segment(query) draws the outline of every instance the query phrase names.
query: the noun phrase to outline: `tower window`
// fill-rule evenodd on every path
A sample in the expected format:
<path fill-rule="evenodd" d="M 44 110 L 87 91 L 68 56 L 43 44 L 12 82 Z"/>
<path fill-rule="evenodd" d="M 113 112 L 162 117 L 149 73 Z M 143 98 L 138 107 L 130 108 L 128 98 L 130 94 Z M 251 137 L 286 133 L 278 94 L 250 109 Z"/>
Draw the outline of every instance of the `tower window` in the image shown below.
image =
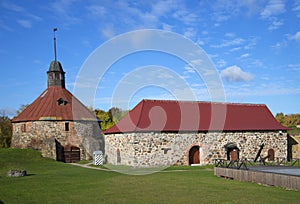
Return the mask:
<path fill-rule="evenodd" d="M 21 132 L 26 132 L 26 124 L 25 123 L 21 125 Z"/>
<path fill-rule="evenodd" d="M 66 102 L 63 98 L 59 98 L 57 101 L 57 103 L 59 106 L 62 105 L 66 105 L 67 104 L 67 100 Z"/>
<path fill-rule="evenodd" d="M 65 131 L 69 131 L 69 122 L 66 122 L 65 125 Z"/>

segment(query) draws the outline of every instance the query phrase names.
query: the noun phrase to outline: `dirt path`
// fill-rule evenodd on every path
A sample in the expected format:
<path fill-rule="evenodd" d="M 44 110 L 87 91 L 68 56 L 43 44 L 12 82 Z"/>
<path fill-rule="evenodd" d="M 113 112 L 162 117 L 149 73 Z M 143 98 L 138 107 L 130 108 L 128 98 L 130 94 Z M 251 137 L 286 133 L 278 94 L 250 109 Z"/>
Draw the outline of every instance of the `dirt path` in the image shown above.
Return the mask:
<path fill-rule="evenodd" d="M 70 164 L 74 166 L 77 166 L 85 168 L 97 170 L 106 171 L 113 171 L 113 170 L 101 168 L 91 166 L 89 165 L 93 164 L 93 162 L 92 162 L 85 164 L 71 163 Z"/>

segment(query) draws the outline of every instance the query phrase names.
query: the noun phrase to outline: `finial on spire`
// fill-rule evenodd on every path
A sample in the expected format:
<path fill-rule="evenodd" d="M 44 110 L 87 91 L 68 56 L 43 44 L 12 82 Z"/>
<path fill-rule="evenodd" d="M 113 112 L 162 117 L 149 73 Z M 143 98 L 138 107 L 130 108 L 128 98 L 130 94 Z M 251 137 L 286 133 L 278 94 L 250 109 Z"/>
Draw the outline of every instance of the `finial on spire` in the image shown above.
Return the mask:
<path fill-rule="evenodd" d="M 55 61 L 57 61 L 56 47 L 56 37 L 55 33 L 58 29 L 57 28 L 53 28 L 54 36 L 54 53 Z"/>

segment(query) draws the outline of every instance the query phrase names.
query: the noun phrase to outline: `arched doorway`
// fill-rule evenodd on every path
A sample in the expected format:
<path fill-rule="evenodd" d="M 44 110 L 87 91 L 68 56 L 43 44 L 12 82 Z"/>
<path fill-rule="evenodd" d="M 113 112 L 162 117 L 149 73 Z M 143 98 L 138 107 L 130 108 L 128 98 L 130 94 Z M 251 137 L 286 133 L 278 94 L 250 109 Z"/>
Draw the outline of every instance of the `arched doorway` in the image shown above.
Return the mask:
<path fill-rule="evenodd" d="M 275 155 L 274 157 L 275 153 L 273 149 L 269 149 L 268 152 L 268 161 L 274 161 L 275 157 Z"/>
<path fill-rule="evenodd" d="M 189 151 L 189 165 L 196 164 L 200 164 L 200 155 L 199 146 L 193 146 Z"/>
<path fill-rule="evenodd" d="M 225 148 L 225 149 L 227 156 L 227 160 L 233 161 L 237 161 L 239 158 L 239 151 L 240 151 L 236 144 L 234 143 L 229 143 L 224 146 Z"/>

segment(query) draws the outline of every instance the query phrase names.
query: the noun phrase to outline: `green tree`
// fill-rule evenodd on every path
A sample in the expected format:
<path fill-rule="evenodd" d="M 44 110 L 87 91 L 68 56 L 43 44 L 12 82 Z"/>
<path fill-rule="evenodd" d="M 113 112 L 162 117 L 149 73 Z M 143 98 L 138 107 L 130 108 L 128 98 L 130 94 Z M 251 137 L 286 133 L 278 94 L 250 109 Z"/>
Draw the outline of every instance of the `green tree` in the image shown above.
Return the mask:
<path fill-rule="evenodd" d="M 111 127 L 115 124 L 123 117 L 129 112 L 127 111 L 123 111 L 122 109 L 115 107 L 112 108 L 107 111 L 107 112 L 103 110 L 97 109 L 94 110 L 95 115 L 101 120 L 101 128 L 103 131 L 106 130 Z"/>
<path fill-rule="evenodd" d="M 10 118 L 4 115 L 3 115 L 1 116 L 0 117 L 0 148 L 6 148 L 10 147 L 12 135 L 12 124 Z"/>
<path fill-rule="evenodd" d="M 109 112 L 110 117 L 114 123 L 116 123 L 128 113 L 128 111 L 124 111 L 121 109 L 116 107 L 112 107 L 114 108 L 109 109 L 108 114 Z"/>
<path fill-rule="evenodd" d="M 29 104 L 22 104 L 19 109 L 18 111 L 17 109 L 17 115 L 18 115 L 24 110 L 28 107 Z"/>
<path fill-rule="evenodd" d="M 282 113 L 277 113 L 275 117 L 276 117 L 277 121 L 281 124 L 287 127 L 295 127 L 299 124 L 300 120 L 300 114 L 291 114 L 285 115 Z"/>
<path fill-rule="evenodd" d="M 95 109 L 94 112 L 97 117 L 101 120 L 101 128 L 103 131 L 108 129 L 109 128 L 114 125 L 114 123 L 108 112 L 104 111 L 105 110 Z"/>
<path fill-rule="evenodd" d="M 284 124 L 285 116 L 281 111 L 281 113 L 277 113 L 275 117 L 278 122 L 283 125 Z"/>

